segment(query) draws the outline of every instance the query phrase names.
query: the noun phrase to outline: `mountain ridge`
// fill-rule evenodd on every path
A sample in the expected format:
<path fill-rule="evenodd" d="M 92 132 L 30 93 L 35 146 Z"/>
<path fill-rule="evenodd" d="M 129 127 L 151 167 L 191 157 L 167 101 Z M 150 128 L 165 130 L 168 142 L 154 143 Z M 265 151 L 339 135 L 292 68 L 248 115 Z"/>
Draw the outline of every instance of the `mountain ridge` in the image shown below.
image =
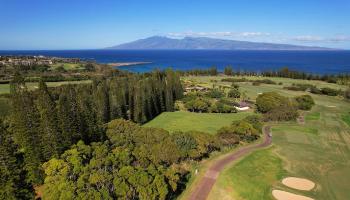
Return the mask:
<path fill-rule="evenodd" d="M 108 49 L 141 50 L 207 50 L 341 50 L 323 47 L 311 46 L 307 46 L 287 44 L 268 43 L 262 42 L 254 42 L 234 40 L 220 39 L 205 37 L 186 37 L 182 39 L 178 39 L 170 38 L 162 36 L 154 36 L 142 39 L 141 39 L 126 43 L 121 44 L 105 48 Z"/>

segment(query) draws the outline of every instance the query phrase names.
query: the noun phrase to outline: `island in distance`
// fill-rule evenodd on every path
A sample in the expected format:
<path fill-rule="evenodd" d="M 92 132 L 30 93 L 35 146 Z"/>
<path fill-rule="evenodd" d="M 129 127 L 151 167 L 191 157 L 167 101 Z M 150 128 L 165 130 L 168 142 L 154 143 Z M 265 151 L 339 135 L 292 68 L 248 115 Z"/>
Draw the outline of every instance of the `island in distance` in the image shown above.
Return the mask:
<path fill-rule="evenodd" d="M 163 49 L 174 50 L 194 50 L 199 49 L 206 50 L 340 50 L 338 49 L 334 49 L 321 47 L 307 46 L 303 46 L 286 44 L 264 43 L 243 41 L 222 39 L 218 39 L 205 37 L 186 37 L 182 39 L 177 39 L 159 36 L 155 36 L 139 40 L 110 47 L 106 48 L 108 49 L 139 50 L 159 50 Z"/>

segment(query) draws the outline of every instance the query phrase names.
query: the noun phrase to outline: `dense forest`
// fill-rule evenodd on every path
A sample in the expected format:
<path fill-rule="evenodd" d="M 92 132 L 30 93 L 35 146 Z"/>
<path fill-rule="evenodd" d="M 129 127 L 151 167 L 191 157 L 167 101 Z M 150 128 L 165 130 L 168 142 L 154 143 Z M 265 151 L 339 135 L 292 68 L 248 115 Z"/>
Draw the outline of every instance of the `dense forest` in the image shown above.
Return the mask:
<path fill-rule="evenodd" d="M 10 96 L 12 113 L 1 123 L 0 167 L 1 175 L 1 188 L 0 197 L 7 199 L 25 199 L 33 194 L 32 186 L 42 184 L 45 176 L 42 168 L 42 164 L 52 158 L 57 158 L 66 150 L 79 141 L 89 144 L 93 142 L 103 142 L 106 138 L 106 123 L 114 119 L 123 118 L 139 123 L 145 123 L 164 111 L 172 111 L 174 107 L 174 101 L 182 96 L 183 92 L 178 73 L 168 70 L 163 72 L 157 71 L 141 75 L 126 73 L 106 78 L 95 78 L 91 84 L 66 85 L 54 88 L 48 88 L 44 81 L 40 80 L 37 91 L 29 91 L 26 87 L 24 78 L 17 73 L 11 82 L 11 91 Z"/>

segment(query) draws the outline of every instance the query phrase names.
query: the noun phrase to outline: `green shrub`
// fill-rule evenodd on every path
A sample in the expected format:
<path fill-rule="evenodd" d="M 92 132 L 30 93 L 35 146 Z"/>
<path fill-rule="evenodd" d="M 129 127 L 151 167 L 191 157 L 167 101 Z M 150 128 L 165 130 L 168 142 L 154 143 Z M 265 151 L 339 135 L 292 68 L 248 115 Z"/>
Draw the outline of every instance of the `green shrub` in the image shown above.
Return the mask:
<path fill-rule="evenodd" d="M 282 96 L 275 92 L 268 92 L 259 95 L 256 100 L 256 103 L 258 111 L 262 113 L 266 113 L 277 107 L 279 107 L 282 105 L 287 104 L 289 100 L 286 97 Z"/>
<path fill-rule="evenodd" d="M 313 99 L 310 95 L 304 95 L 296 97 L 295 98 L 295 99 L 298 105 L 298 108 L 302 110 L 311 110 L 311 109 L 315 104 L 315 103 Z"/>
<path fill-rule="evenodd" d="M 212 104 L 209 110 L 211 111 L 209 112 L 216 113 L 236 113 L 237 111 L 237 109 L 233 106 L 228 105 L 221 102 L 216 102 Z"/>
<path fill-rule="evenodd" d="M 233 98 L 240 98 L 241 94 L 239 90 L 237 89 L 231 89 L 230 91 L 229 89 L 228 96 L 228 97 Z"/>
<path fill-rule="evenodd" d="M 193 100 L 191 100 L 185 103 L 185 107 L 190 111 L 193 112 L 208 112 L 209 106 L 210 108 L 210 104 L 206 99 L 202 98 L 199 98 L 199 97 Z"/>
<path fill-rule="evenodd" d="M 264 121 L 289 121 L 296 120 L 296 119 L 299 115 L 297 108 L 297 106 L 293 104 L 290 101 L 290 103 L 279 106 L 274 108 L 266 113 L 265 113 L 263 117 Z"/>
<path fill-rule="evenodd" d="M 338 90 L 326 87 L 327 88 L 322 88 L 321 91 L 322 94 L 330 96 L 336 96 L 340 94 L 340 91 Z"/>
<path fill-rule="evenodd" d="M 233 70 L 232 66 L 227 66 L 226 68 L 225 66 L 224 73 L 225 75 L 229 76 L 233 75 Z"/>
<path fill-rule="evenodd" d="M 209 91 L 205 94 L 209 97 L 212 98 L 220 98 L 224 96 L 225 95 L 224 92 L 218 89 L 213 89 Z"/>
<path fill-rule="evenodd" d="M 314 87 L 316 87 L 310 84 L 294 84 L 294 83 L 290 86 L 284 87 L 284 89 L 296 91 L 305 91 Z"/>
<path fill-rule="evenodd" d="M 263 125 L 261 116 L 257 115 L 250 115 L 246 117 L 242 120 L 245 121 L 253 125 L 254 128 L 260 132 L 262 132 L 262 129 Z"/>
<path fill-rule="evenodd" d="M 245 78 L 224 78 L 220 80 L 223 82 L 248 82 L 249 80 Z"/>
<path fill-rule="evenodd" d="M 232 88 L 239 89 L 239 85 L 238 85 L 234 83 L 232 83 L 231 86 Z"/>
<path fill-rule="evenodd" d="M 317 94 L 322 94 L 322 91 L 318 88 L 315 86 L 314 86 L 310 88 L 310 93 Z"/>
<path fill-rule="evenodd" d="M 222 127 L 222 128 L 218 130 L 217 135 L 223 145 L 227 146 L 231 146 L 237 144 L 241 141 L 251 141 L 256 140 L 259 136 L 259 130 L 255 129 L 253 125 L 246 120 L 241 120 L 239 121 L 234 121 L 231 126 Z"/>
<path fill-rule="evenodd" d="M 277 84 L 277 83 L 269 79 L 264 79 L 262 80 L 257 80 L 253 81 L 253 83 L 257 83 L 268 84 L 273 84 L 273 85 Z"/>

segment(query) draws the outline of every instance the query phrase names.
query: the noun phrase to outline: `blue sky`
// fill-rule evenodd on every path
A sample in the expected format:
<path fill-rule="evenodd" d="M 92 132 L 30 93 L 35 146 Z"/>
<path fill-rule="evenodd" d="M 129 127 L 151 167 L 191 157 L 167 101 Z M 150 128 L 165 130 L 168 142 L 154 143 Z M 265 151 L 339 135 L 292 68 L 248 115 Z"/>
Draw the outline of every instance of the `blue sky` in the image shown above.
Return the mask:
<path fill-rule="evenodd" d="M 95 0 L 0 0 L 0 49 L 16 50 L 15 49 L 89 49 L 108 47 L 121 43 L 156 35 L 179 38 L 187 36 L 201 36 L 252 41 L 282 43 L 332 47 L 350 49 L 350 0 L 103 0 L 99 1 Z"/>

